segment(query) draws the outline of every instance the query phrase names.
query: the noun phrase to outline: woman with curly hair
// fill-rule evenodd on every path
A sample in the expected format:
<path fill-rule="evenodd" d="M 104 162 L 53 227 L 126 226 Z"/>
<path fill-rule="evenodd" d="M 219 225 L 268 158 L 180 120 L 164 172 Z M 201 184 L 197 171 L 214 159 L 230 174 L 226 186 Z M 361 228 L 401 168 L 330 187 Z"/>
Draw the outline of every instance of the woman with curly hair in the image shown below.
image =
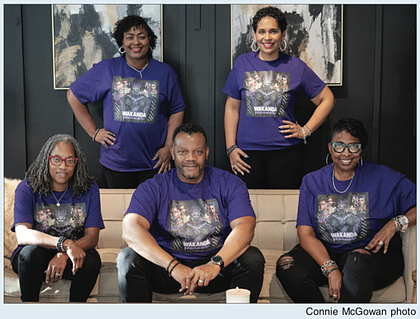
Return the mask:
<path fill-rule="evenodd" d="M 43 146 L 38 156 L 30 166 L 23 181 L 16 187 L 14 210 L 14 222 L 11 230 L 17 233 L 18 246 L 12 254 L 12 263 L 13 269 L 19 276 L 22 302 L 38 302 L 42 283 L 55 283 L 64 278 L 72 281 L 69 297 L 69 302 L 85 302 L 94 286 L 98 276 L 101 264 L 100 256 L 95 249 L 98 241 L 100 229 L 104 228 L 100 206 L 99 189 L 88 169 L 86 158 L 77 140 L 72 135 L 53 135 Z"/>
<path fill-rule="evenodd" d="M 120 57 L 109 59 L 96 64 L 86 73 L 70 85 L 67 95 L 68 101 L 78 121 L 93 140 L 101 144 L 100 163 L 104 166 L 108 187 L 113 188 L 135 188 L 142 182 L 158 173 L 162 173 L 171 168 L 171 157 L 170 152 L 173 131 L 183 120 L 185 106 L 175 72 L 169 65 L 153 59 L 152 52 L 156 45 L 157 37 L 144 19 L 133 15 L 117 21 L 113 35 L 119 47 Z M 90 115 L 87 104 L 102 100 L 103 108 L 104 128 L 98 128 Z"/>
<path fill-rule="evenodd" d="M 237 58 L 223 90 L 228 95 L 225 107 L 225 132 L 227 152 L 233 172 L 241 177 L 249 188 L 299 188 L 302 178 L 303 154 L 303 143 L 323 123 L 335 104 L 334 96 L 322 80 L 301 60 L 283 53 L 287 47 L 286 38 L 287 21 L 284 15 L 278 8 L 270 6 L 259 10 L 253 18 L 254 41 L 251 46 L 253 52 L 243 54 Z M 294 110 L 295 101 L 298 92 L 304 93 L 317 107 L 308 122 L 302 126 L 297 123 Z M 250 80 L 251 75 L 259 85 L 257 90 Z"/>

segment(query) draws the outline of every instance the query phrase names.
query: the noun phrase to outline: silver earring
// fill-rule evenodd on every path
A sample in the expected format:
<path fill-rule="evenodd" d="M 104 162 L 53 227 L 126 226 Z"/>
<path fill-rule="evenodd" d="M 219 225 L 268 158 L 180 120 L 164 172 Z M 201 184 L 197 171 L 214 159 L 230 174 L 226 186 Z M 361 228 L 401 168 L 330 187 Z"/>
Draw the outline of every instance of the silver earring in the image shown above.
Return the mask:
<path fill-rule="evenodd" d="M 126 53 L 126 52 L 123 46 L 122 45 L 119 49 L 119 53 L 122 55 Z"/>
<path fill-rule="evenodd" d="M 359 166 L 362 167 L 363 165 L 363 160 L 361 156 L 358 162 Z"/>
<path fill-rule="evenodd" d="M 327 153 L 326 158 L 326 165 L 329 165 L 328 161 L 330 154 L 331 153 Z"/>
<path fill-rule="evenodd" d="M 148 53 L 152 53 L 152 50 L 150 46 L 149 45 L 148 52 Z"/>
<path fill-rule="evenodd" d="M 251 45 L 251 50 L 255 52 L 256 50 L 257 52 L 259 48 L 255 40 L 256 39 L 254 39 Z M 256 49 L 255 47 L 256 44 Z"/>
<path fill-rule="evenodd" d="M 281 42 L 280 47 L 280 51 L 284 52 L 287 48 L 287 42 L 285 39 Z M 283 43 L 284 47 L 282 49 L 282 45 Z"/>

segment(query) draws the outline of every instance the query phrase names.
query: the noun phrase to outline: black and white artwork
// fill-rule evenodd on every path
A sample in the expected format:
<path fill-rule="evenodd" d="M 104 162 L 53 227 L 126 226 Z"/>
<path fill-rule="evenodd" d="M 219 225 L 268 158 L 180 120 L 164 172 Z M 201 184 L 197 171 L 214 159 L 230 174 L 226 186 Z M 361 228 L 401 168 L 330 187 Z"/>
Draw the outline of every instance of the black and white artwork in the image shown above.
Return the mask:
<path fill-rule="evenodd" d="M 144 5 L 140 4 L 118 5 L 98 5 L 86 4 L 80 5 L 60 4 L 52 5 L 53 37 L 54 89 L 68 89 L 71 83 L 90 69 L 94 64 L 103 60 L 119 56 L 117 43 L 112 36 L 116 21 L 129 15 L 138 15 L 144 18 L 157 37 L 156 47 L 153 51 L 153 58 L 162 62 L 162 46 L 161 5 Z"/>
<path fill-rule="evenodd" d="M 280 9 L 285 14 L 288 25 L 286 33 L 286 40 L 288 44 L 285 53 L 299 58 L 305 62 L 324 82 L 330 85 L 342 85 L 342 5 L 325 4 L 321 5 L 313 4 L 311 5 L 273 5 Z M 251 52 L 251 45 L 254 38 L 252 26 L 252 18 L 258 10 L 267 5 L 232 5 L 232 64 L 239 55 L 247 52 Z"/>

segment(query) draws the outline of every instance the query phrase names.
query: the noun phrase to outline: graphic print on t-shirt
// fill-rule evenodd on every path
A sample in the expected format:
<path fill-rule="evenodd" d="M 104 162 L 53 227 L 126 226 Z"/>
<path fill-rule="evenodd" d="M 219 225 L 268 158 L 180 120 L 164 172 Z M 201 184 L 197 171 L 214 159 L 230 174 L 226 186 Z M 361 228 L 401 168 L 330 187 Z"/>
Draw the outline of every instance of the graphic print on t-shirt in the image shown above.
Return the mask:
<path fill-rule="evenodd" d="M 169 231 L 172 235 L 174 239 L 171 245 L 171 248 L 178 251 L 205 251 L 221 247 L 220 234 L 223 228 L 217 200 L 213 199 L 208 200 L 196 199 L 197 200 L 177 201 L 171 201 L 168 203 Z"/>
<path fill-rule="evenodd" d="M 114 117 L 114 121 L 129 122 L 154 123 L 156 118 L 157 108 L 159 96 L 159 81 L 141 80 L 136 78 L 115 76 L 113 79 L 112 91 L 113 95 Z"/>
<path fill-rule="evenodd" d="M 73 240 L 76 240 L 84 236 L 84 226 L 87 214 L 86 211 L 85 203 L 67 204 L 63 204 L 59 206 L 52 204 L 48 205 L 43 203 L 36 203 L 34 219 L 35 220 L 34 229 L 55 236 L 63 236 Z"/>
<path fill-rule="evenodd" d="M 343 244 L 353 242 L 360 239 L 367 238 L 370 230 L 369 225 L 369 209 L 368 192 L 363 193 L 350 193 L 343 195 L 338 195 L 334 194 L 328 195 L 318 195 L 317 204 L 316 218 L 319 232 L 323 241 L 338 244 Z"/>
<path fill-rule="evenodd" d="M 251 72 L 245 72 L 244 86 L 246 90 L 245 104 L 246 106 L 246 115 L 254 117 L 276 117 L 280 116 L 285 117 L 289 98 L 289 93 L 290 75 L 291 74 L 273 71 L 255 71 Z"/>

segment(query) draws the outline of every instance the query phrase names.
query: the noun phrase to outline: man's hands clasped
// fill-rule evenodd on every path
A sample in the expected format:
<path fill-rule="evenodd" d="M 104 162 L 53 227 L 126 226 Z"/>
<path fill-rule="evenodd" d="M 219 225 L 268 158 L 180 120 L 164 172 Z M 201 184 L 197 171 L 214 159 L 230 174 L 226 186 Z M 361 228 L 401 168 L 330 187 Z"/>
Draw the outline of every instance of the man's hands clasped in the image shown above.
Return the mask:
<path fill-rule="evenodd" d="M 220 266 L 216 265 L 209 261 L 207 264 L 201 265 L 191 269 L 190 267 L 180 264 L 172 271 L 172 277 L 181 284 L 181 288 L 178 292 L 184 292 L 184 295 L 193 294 L 196 289 L 200 287 L 208 286 L 211 280 L 213 280 L 219 274 L 220 270 Z"/>

